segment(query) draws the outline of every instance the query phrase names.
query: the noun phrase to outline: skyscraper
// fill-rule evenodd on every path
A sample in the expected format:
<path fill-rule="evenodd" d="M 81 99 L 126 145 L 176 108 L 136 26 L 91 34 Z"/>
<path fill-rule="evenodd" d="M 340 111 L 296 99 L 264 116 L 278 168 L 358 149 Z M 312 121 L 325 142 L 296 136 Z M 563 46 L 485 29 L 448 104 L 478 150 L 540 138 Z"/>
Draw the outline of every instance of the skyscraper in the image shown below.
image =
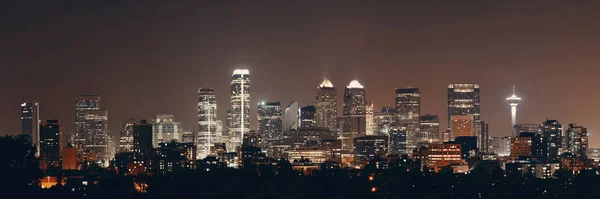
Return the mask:
<path fill-rule="evenodd" d="M 216 130 L 217 124 L 217 106 L 216 95 L 214 89 L 210 88 L 200 88 L 198 91 L 198 133 L 196 145 L 197 145 L 196 150 L 197 159 L 202 159 L 206 157 L 210 152 L 210 148 L 216 141 L 219 136 Z"/>
<path fill-rule="evenodd" d="M 152 130 L 152 124 L 148 124 L 146 120 L 140 120 L 138 123 L 134 124 L 133 129 L 134 152 L 136 153 L 136 159 L 141 159 L 150 157 L 153 149 Z"/>
<path fill-rule="evenodd" d="M 540 125 L 538 124 L 517 124 L 513 126 L 514 130 L 517 134 L 517 135 L 521 135 L 519 134 L 525 132 L 539 133 L 540 131 Z"/>
<path fill-rule="evenodd" d="M 50 167 L 50 166 L 58 168 L 60 161 L 60 128 L 58 120 L 48 120 L 40 125 L 40 158 L 46 166 Z"/>
<path fill-rule="evenodd" d="M 519 103 L 521 100 L 521 98 L 516 96 L 515 92 L 515 88 L 513 85 L 513 94 L 505 100 L 507 100 L 508 101 L 511 108 L 511 121 L 513 132 L 512 131 L 512 136 L 514 137 L 518 136 L 518 134 L 515 130 L 514 132 L 514 128 L 517 124 L 516 119 L 517 107 Z"/>
<path fill-rule="evenodd" d="M 375 122 L 374 105 L 372 101 L 370 101 L 366 104 L 365 109 L 365 134 L 370 136 L 374 135 L 375 131 Z"/>
<path fill-rule="evenodd" d="M 406 127 L 402 126 L 392 125 L 390 131 L 389 130 L 390 152 L 392 154 L 399 154 L 404 155 L 408 154 L 406 147 L 407 143 L 406 136 Z"/>
<path fill-rule="evenodd" d="M 357 80 L 352 80 L 349 84 L 345 89 L 344 95 L 343 114 L 344 120 L 344 124 L 342 136 L 342 150 L 347 151 L 353 151 L 354 147 L 354 138 L 364 136 L 366 133 L 366 99 L 364 86 L 360 84 Z"/>
<path fill-rule="evenodd" d="M 561 124 L 556 120 L 547 120 L 541 124 L 541 129 L 543 140 L 546 146 L 547 152 L 546 158 L 549 160 L 554 160 L 558 158 L 559 154 L 559 150 L 562 146 L 562 133 L 563 129 Z"/>
<path fill-rule="evenodd" d="M 295 130 L 297 130 L 299 126 L 299 107 L 298 102 L 294 101 L 292 101 L 286 108 L 284 112 L 284 131 Z"/>
<path fill-rule="evenodd" d="M 331 131 L 335 131 L 337 127 L 337 119 L 338 115 L 337 106 L 337 92 L 332 83 L 326 78 L 322 82 L 317 89 L 316 98 L 316 105 L 315 103 L 316 110 L 316 114 L 315 118 L 316 120 L 317 126 L 329 128 Z"/>
<path fill-rule="evenodd" d="M 300 109 L 300 127 L 306 128 L 307 127 L 312 127 L 316 126 L 316 107 L 314 106 L 305 106 Z"/>
<path fill-rule="evenodd" d="M 475 135 L 477 138 L 477 148 L 478 148 L 480 152 L 487 152 L 489 141 L 489 125 L 483 121 L 476 121 L 475 124 Z"/>
<path fill-rule="evenodd" d="M 117 151 L 120 153 L 133 152 L 133 127 L 136 122 L 134 119 L 129 119 L 124 122 L 124 123 L 122 128 L 120 132 L 119 150 Z"/>
<path fill-rule="evenodd" d="M 453 140 L 457 137 L 463 136 L 476 136 L 475 133 L 475 126 L 474 117 L 470 115 L 454 115 L 456 116 L 452 116 L 450 121 L 451 127 L 451 140 Z"/>
<path fill-rule="evenodd" d="M 441 143 L 441 138 L 439 124 L 439 117 L 436 115 L 432 115 L 426 114 L 428 115 L 424 115 L 420 116 L 420 131 L 422 132 L 426 132 L 428 136 L 428 142 L 431 143 Z"/>
<path fill-rule="evenodd" d="M 407 127 L 407 149 L 410 154 L 416 148 L 418 140 L 417 135 L 419 131 L 420 125 L 420 92 L 418 88 L 406 88 L 404 89 L 396 89 L 395 94 L 395 101 L 397 112 L 397 121 L 398 125 L 402 125 Z"/>
<path fill-rule="evenodd" d="M 85 152 L 92 155 L 90 157 L 96 156 L 96 162 L 103 166 L 108 166 L 109 161 L 111 158 L 108 149 L 108 129 L 107 124 L 108 114 L 106 110 L 89 110 L 85 111 L 83 116 L 84 122 L 83 147 Z"/>
<path fill-rule="evenodd" d="M 586 158 L 587 157 L 588 143 L 588 137 L 587 128 L 581 126 L 577 126 L 574 124 L 569 124 L 569 128 L 567 130 L 565 135 L 567 136 L 566 141 L 567 146 L 565 148 L 567 153 L 568 152 L 572 153 L 574 156 Z"/>
<path fill-rule="evenodd" d="M 159 143 L 169 143 L 174 140 L 177 141 L 181 138 L 180 134 L 183 130 L 182 131 L 182 126 L 180 122 L 175 121 L 175 117 L 174 114 L 159 114 L 154 117 L 152 121 L 153 131 L 152 130 L 153 136 L 152 135 L 153 143 L 153 147 L 157 148 Z"/>
<path fill-rule="evenodd" d="M 78 155 L 83 155 L 89 153 L 87 145 L 93 144 L 92 138 L 94 140 L 95 133 L 98 133 L 98 131 L 91 129 L 86 128 L 86 126 L 92 126 L 88 124 L 90 118 L 85 118 L 89 111 L 96 112 L 101 111 L 101 97 L 97 95 L 81 95 L 76 97 L 74 101 L 75 113 L 75 134 L 73 135 L 75 147 L 77 149 Z"/>
<path fill-rule="evenodd" d="M 36 154 L 39 154 L 40 150 L 40 133 L 39 129 L 40 125 L 39 116 L 39 106 L 38 102 L 26 102 L 22 103 L 20 107 L 21 111 L 21 135 L 26 136 L 31 140 L 31 144 L 32 144 L 37 148 Z"/>
<path fill-rule="evenodd" d="M 374 120 L 375 134 L 378 135 L 388 135 L 390 132 L 391 128 L 396 122 L 396 117 L 397 113 L 395 107 L 389 106 L 390 105 L 382 107 L 381 112 L 374 113 Z"/>
<path fill-rule="evenodd" d="M 278 140 L 282 134 L 282 117 L 281 102 L 261 102 L 258 106 L 258 132 L 261 137 L 265 138 L 266 142 L 269 143 L 275 140 Z"/>
<path fill-rule="evenodd" d="M 245 69 L 235 69 L 232 76 L 231 87 L 231 111 L 232 115 L 231 122 L 231 128 L 230 137 L 233 149 L 229 150 L 236 150 L 237 148 L 242 146 L 243 138 L 244 134 L 247 134 L 250 130 L 250 93 L 249 95 L 250 81 L 249 70 Z"/>
<path fill-rule="evenodd" d="M 464 84 L 450 84 L 448 87 L 448 128 L 450 128 L 450 120 L 452 116 L 459 115 L 469 115 L 473 116 L 475 122 L 480 120 L 480 89 L 478 84 Z"/>

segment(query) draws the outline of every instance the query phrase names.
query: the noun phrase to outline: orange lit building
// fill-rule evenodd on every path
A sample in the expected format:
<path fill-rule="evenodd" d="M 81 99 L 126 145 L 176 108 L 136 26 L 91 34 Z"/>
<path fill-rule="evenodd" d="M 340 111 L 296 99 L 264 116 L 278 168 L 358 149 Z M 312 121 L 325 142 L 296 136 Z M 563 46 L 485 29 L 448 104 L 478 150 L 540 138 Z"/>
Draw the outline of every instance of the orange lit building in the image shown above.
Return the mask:
<path fill-rule="evenodd" d="M 451 116 L 450 124 L 451 130 L 451 138 L 453 141 L 456 137 L 463 136 L 476 136 L 475 133 L 475 128 L 474 117 L 471 115 L 454 115 L 456 116 Z"/>
<path fill-rule="evenodd" d="M 79 169 L 77 161 L 77 153 L 76 148 L 72 147 L 68 146 L 70 147 L 64 147 L 62 151 L 62 169 L 65 170 L 77 170 Z"/>
<path fill-rule="evenodd" d="M 426 163 L 427 161 L 427 166 L 437 172 L 440 168 L 454 164 L 458 164 L 462 163 L 461 154 L 461 144 L 429 144 L 429 147 L 426 153 L 427 158 Z"/>
<path fill-rule="evenodd" d="M 520 157 L 531 157 L 532 155 L 532 137 L 528 136 L 519 136 L 511 139 L 511 159 L 514 160 L 518 159 Z"/>

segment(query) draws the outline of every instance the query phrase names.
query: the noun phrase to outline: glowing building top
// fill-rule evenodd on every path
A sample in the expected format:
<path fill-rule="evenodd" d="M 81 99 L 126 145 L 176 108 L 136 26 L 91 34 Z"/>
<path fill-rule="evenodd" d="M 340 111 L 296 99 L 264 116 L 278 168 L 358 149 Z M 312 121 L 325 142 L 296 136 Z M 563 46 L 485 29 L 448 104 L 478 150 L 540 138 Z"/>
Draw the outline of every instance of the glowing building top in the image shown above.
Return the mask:
<path fill-rule="evenodd" d="M 349 89 L 355 89 L 353 88 L 363 89 L 364 87 L 364 86 L 360 84 L 357 80 L 352 80 L 347 87 Z"/>
<path fill-rule="evenodd" d="M 521 98 L 516 95 L 515 92 L 515 88 L 513 85 L 513 94 L 509 97 L 507 99 L 508 103 L 509 101 L 510 106 L 517 106 L 521 100 Z"/>
<path fill-rule="evenodd" d="M 234 69 L 233 75 L 249 75 L 249 70 L 247 69 L 236 69 L 235 71 Z"/>
<path fill-rule="evenodd" d="M 319 88 L 333 88 L 333 85 L 325 76 L 323 81 L 319 86 Z"/>

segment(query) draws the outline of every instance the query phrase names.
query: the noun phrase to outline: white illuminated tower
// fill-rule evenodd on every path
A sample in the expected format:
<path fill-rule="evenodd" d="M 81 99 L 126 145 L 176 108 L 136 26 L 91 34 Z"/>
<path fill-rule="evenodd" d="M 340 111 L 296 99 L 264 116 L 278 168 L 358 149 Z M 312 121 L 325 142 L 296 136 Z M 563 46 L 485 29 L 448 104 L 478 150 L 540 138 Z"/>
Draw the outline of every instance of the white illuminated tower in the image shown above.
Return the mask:
<path fill-rule="evenodd" d="M 228 151 L 234 152 L 237 148 L 242 146 L 243 136 L 250 131 L 250 96 L 249 91 L 250 83 L 249 70 L 245 69 L 235 69 L 232 76 L 231 87 L 231 111 L 232 115 L 230 128 L 231 132 L 230 136 L 232 145 L 231 147 L 228 147 Z"/>
<path fill-rule="evenodd" d="M 512 125 L 512 135 L 513 137 L 517 136 L 515 130 L 514 132 L 514 128 L 516 124 L 516 117 L 517 107 L 519 103 L 521 100 L 521 98 L 516 95 L 515 92 L 515 88 L 513 85 L 513 94 L 509 97 L 507 99 L 508 102 L 511 107 L 511 113 L 512 121 L 511 119 Z"/>

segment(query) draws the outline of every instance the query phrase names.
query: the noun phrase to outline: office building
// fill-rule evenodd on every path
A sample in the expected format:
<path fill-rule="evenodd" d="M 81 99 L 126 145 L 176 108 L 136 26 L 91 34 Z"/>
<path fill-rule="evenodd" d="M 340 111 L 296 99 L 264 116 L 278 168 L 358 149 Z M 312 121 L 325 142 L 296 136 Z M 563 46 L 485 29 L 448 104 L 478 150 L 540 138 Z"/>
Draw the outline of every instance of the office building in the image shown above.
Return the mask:
<path fill-rule="evenodd" d="M 374 135 L 375 131 L 375 122 L 374 105 L 370 100 L 366 105 L 365 108 L 365 134 L 369 136 Z"/>
<path fill-rule="evenodd" d="M 408 153 L 407 148 L 406 127 L 404 126 L 392 125 L 389 132 L 389 137 L 390 145 L 389 143 L 390 154 L 394 154 L 407 155 Z"/>
<path fill-rule="evenodd" d="M 281 102 L 261 102 L 258 106 L 258 134 L 265 139 L 267 143 L 277 140 L 281 138 L 283 128 L 282 123 L 282 117 Z"/>
<path fill-rule="evenodd" d="M 396 107 L 388 106 L 390 105 L 382 107 L 381 112 L 374 113 L 374 134 L 377 135 L 389 135 L 391 128 L 396 122 L 396 118 L 397 112 L 395 108 Z"/>
<path fill-rule="evenodd" d="M 556 160 L 560 154 L 559 155 L 559 150 L 562 146 L 562 131 L 563 133 L 562 125 L 558 121 L 554 120 L 547 120 L 541 124 L 541 128 L 540 126 L 542 136 L 546 145 L 547 154 L 546 156 L 547 160 Z"/>
<path fill-rule="evenodd" d="M 424 134 L 427 135 L 427 142 L 430 143 L 441 143 L 442 141 L 440 133 L 439 122 L 439 117 L 436 115 L 432 115 L 426 114 L 428 115 L 421 115 L 420 118 L 420 132 L 426 133 Z M 423 138 L 423 136 L 417 138 L 421 138 L 419 140 Z"/>
<path fill-rule="evenodd" d="M 134 153 L 136 153 L 136 159 L 141 160 L 148 158 L 152 155 L 153 143 L 152 137 L 153 133 L 153 129 L 152 124 L 148 124 L 146 120 L 141 120 L 133 126 L 134 148 Z"/>
<path fill-rule="evenodd" d="M 510 136 L 503 136 L 505 137 L 501 137 L 499 141 L 499 145 L 497 153 L 499 157 L 505 157 L 510 156 L 512 147 L 512 137 Z"/>
<path fill-rule="evenodd" d="M 61 155 L 62 163 L 62 170 L 78 170 L 79 168 L 77 158 L 77 149 L 69 145 L 62 148 L 62 157 Z"/>
<path fill-rule="evenodd" d="M 337 105 L 337 92 L 332 83 L 325 77 L 324 80 L 317 89 L 315 106 L 316 108 L 316 114 L 315 119 L 318 127 L 328 127 L 331 131 L 335 131 L 337 127 L 337 120 L 338 116 Z"/>
<path fill-rule="evenodd" d="M 407 149 L 410 154 L 417 146 L 418 141 L 419 143 L 418 135 L 420 131 L 420 92 L 418 88 L 406 88 L 402 89 L 395 89 L 395 102 L 397 113 L 397 125 L 403 125 L 407 127 Z M 423 139 L 427 140 L 427 138 L 422 138 L 421 141 L 423 141 Z"/>
<path fill-rule="evenodd" d="M 490 135 L 488 143 L 488 153 L 492 153 L 497 155 L 498 154 L 500 153 L 500 137 L 491 137 Z"/>
<path fill-rule="evenodd" d="M 244 134 L 247 134 L 250 130 L 250 81 L 249 70 L 245 69 L 235 69 L 232 76 L 231 87 L 231 122 L 230 131 L 229 135 L 231 140 L 231 150 L 235 151 L 237 148 L 242 146 L 243 138 Z"/>
<path fill-rule="evenodd" d="M 427 167 L 437 172 L 442 168 L 447 166 L 461 164 L 462 162 L 461 153 L 462 155 L 461 145 L 454 143 L 446 143 L 442 144 L 429 144 L 426 155 L 426 163 Z"/>
<path fill-rule="evenodd" d="M 475 136 L 460 136 L 455 138 L 454 143 L 460 144 L 461 146 L 461 154 L 463 159 L 469 159 L 470 157 L 474 157 L 478 152 L 479 151 L 477 147 L 477 137 Z"/>
<path fill-rule="evenodd" d="M 489 125 L 483 121 L 475 121 L 475 135 L 477 138 L 477 148 L 478 148 L 480 152 L 488 152 L 489 144 Z"/>
<path fill-rule="evenodd" d="M 517 124 L 513 127 L 515 132 L 517 136 L 518 135 L 521 133 L 525 132 L 529 132 L 536 133 L 536 134 L 540 132 L 540 125 L 538 124 Z"/>
<path fill-rule="evenodd" d="M 460 84 L 449 84 L 448 89 L 448 128 L 452 127 L 451 126 L 451 120 L 452 116 L 466 115 L 473 116 L 474 121 L 480 121 L 480 89 L 478 84 L 466 84 L 462 83 Z"/>
<path fill-rule="evenodd" d="M 85 153 L 91 155 L 86 159 L 93 160 L 91 157 L 95 156 L 95 162 L 103 166 L 108 166 L 110 158 L 112 158 L 109 153 L 108 146 L 109 137 L 108 132 L 108 114 L 106 110 L 88 110 L 84 112 L 83 119 L 84 123 L 83 127 L 84 131 L 83 138 L 83 150 Z"/>
<path fill-rule="evenodd" d="M 475 133 L 475 124 L 474 117 L 469 115 L 453 115 L 450 121 L 451 140 L 453 140 L 457 137 L 462 136 L 476 136 Z"/>
<path fill-rule="evenodd" d="M 363 137 L 358 137 L 354 139 L 355 153 L 355 160 L 357 165 L 364 165 L 374 158 L 378 156 L 386 156 L 388 153 L 388 136 L 365 136 Z"/>
<path fill-rule="evenodd" d="M 344 124 L 342 134 L 342 146 L 344 151 L 354 151 L 354 138 L 359 137 L 366 135 L 366 106 L 367 104 L 364 86 L 360 84 L 357 80 L 352 80 L 346 88 L 345 87 L 344 96 L 343 110 Z"/>
<path fill-rule="evenodd" d="M 516 95 L 515 92 L 515 88 L 513 85 L 513 92 L 511 96 L 505 99 L 508 101 L 511 108 L 511 127 L 513 127 L 513 133 L 512 136 L 514 137 L 518 136 L 517 132 L 515 130 L 514 132 L 514 128 L 517 124 L 516 118 L 517 108 L 518 105 L 521 100 L 521 98 Z"/>
<path fill-rule="evenodd" d="M 196 144 L 197 146 L 196 150 L 196 154 L 198 159 L 202 159 L 206 157 L 210 152 L 210 148 L 219 138 L 221 133 L 217 131 L 217 104 L 216 95 L 214 89 L 210 88 L 200 88 L 198 91 L 198 131 Z"/>
<path fill-rule="evenodd" d="M 157 148 L 159 143 L 169 143 L 174 140 L 177 141 L 180 139 L 180 133 L 183 131 L 181 123 L 175 121 L 175 116 L 172 114 L 157 114 L 152 120 L 153 129 L 152 130 L 153 148 Z"/>
<path fill-rule="evenodd" d="M 576 124 L 569 124 L 569 128 L 567 130 L 565 134 L 566 136 L 566 144 L 565 151 L 570 153 L 577 157 L 587 158 L 588 144 L 588 137 L 587 128 L 580 126 L 576 126 Z"/>
<path fill-rule="evenodd" d="M 133 152 L 133 127 L 136 122 L 134 119 L 129 119 L 124 122 L 124 123 L 122 128 L 120 132 L 119 147 L 118 152 L 120 153 Z"/>
<path fill-rule="evenodd" d="M 306 128 L 311 127 L 315 127 L 316 125 L 316 107 L 314 106 L 306 106 L 301 108 L 300 109 L 300 127 Z"/>
<path fill-rule="evenodd" d="M 527 132 L 523 132 L 525 133 L 520 133 L 519 136 L 515 137 L 511 139 L 511 154 L 510 156 L 512 160 L 516 160 L 520 158 L 529 158 L 533 157 L 534 151 L 533 147 L 533 143 L 536 141 L 535 138 L 535 133 Z"/>
<path fill-rule="evenodd" d="M 170 143 L 160 143 L 159 147 L 153 150 L 156 154 L 154 162 L 156 162 L 157 169 L 157 173 L 163 175 L 167 174 L 171 172 L 186 169 L 194 169 L 195 162 L 197 157 L 196 152 L 197 150 L 195 145 L 188 143 L 180 143 L 172 142 Z"/>
<path fill-rule="evenodd" d="M 39 129 L 40 125 L 39 114 L 39 103 L 34 101 L 35 102 L 26 102 L 22 103 L 20 107 L 21 113 L 21 136 L 27 136 L 30 140 L 32 145 L 37 148 L 36 154 L 39 154 L 40 148 L 40 133 Z"/>
<path fill-rule="evenodd" d="M 60 164 L 60 152 L 61 148 L 60 143 L 60 126 L 58 120 L 48 120 L 39 126 L 40 132 L 40 161 L 44 161 L 39 164 L 45 164 L 46 168 L 53 167 L 58 168 Z"/>
<path fill-rule="evenodd" d="M 300 112 L 298 102 L 294 101 L 292 101 L 286 108 L 284 112 L 284 131 L 297 130 L 299 126 L 299 116 Z"/>

